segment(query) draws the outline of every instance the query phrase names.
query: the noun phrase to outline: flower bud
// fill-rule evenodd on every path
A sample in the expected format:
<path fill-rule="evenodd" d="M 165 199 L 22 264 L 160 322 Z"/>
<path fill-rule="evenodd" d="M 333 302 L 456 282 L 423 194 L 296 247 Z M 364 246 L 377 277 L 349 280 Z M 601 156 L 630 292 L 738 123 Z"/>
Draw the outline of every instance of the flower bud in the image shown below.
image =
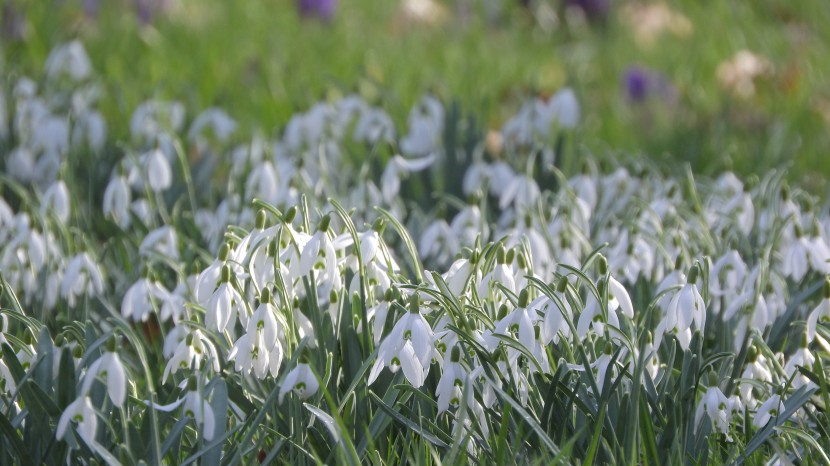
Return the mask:
<path fill-rule="evenodd" d="M 284 216 L 283 217 L 284 222 L 288 224 L 292 223 L 297 213 L 297 207 L 295 206 L 291 206 L 286 212 Z"/>
<path fill-rule="evenodd" d="M 261 230 L 265 229 L 265 227 L 267 215 L 264 209 L 259 209 L 256 215 L 255 223 L 255 227 L 257 230 Z"/>

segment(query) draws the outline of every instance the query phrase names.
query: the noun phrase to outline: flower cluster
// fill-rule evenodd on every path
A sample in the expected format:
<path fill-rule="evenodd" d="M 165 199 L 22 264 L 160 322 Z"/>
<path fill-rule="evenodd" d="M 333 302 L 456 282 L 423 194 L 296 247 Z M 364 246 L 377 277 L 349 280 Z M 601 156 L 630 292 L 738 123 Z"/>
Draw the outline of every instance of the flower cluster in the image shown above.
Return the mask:
<path fill-rule="evenodd" d="M 726 444 L 738 442 L 741 429 L 793 422 L 808 428 L 814 422 L 807 399 L 818 387 L 830 344 L 830 216 L 819 200 L 770 174 L 749 184 L 728 172 L 712 180 L 670 175 L 639 161 L 585 159 L 579 174 L 562 174 L 557 163 L 568 154 L 550 143 L 579 124 L 580 106 L 572 90 L 527 103 L 500 131 L 505 156 L 488 154 L 481 143 L 469 152 L 448 145 L 449 117 L 438 97 L 425 95 L 413 108 L 402 131 L 383 110 L 354 95 L 316 105 L 290 119 L 280 137 L 241 139 L 236 122 L 220 109 L 208 109 L 188 122 L 184 104 L 155 100 L 140 105 L 129 120 L 130 138 L 101 170 L 101 195 L 83 199 L 71 156 L 104 150 L 104 121 L 92 107 L 90 66 L 79 42 L 54 51 L 47 65 L 48 87 L 41 96 L 25 77 L 15 86 L 11 131 L 0 135 L 15 143 L 5 157 L 11 192 L 31 193 L 0 198 L 0 258 L 4 301 L 0 333 L 0 405 L 19 428 L 33 399 L 54 396 L 56 438 L 71 444 L 65 460 L 79 459 L 72 431 L 99 456 L 120 432 L 127 437 L 147 419 L 182 408 L 180 419 L 195 420 L 194 434 L 183 434 L 184 423 L 144 430 L 209 441 L 260 438 L 260 421 L 282 437 L 312 435 L 296 431 L 310 411 L 347 455 L 365 432 L 389 424 L 378 417 L 395 410 L 395 421 L 412 428 L 419 410 L 433 410 L 436 420 L 417 432 L 448 452 L 492 459 L 506 414 L 513 409 L 539 433 L 557 415 L 575 432 L 632 399 L 643 405 L 636 418 L 684 423 L 695 441 L 714 432 Z M 25 373 L 45 373 L 64 385 L 29 395 Z M 443 191 L 423 194 L 434 180 L 443 180 Z M 439 205 L 426 211 L 413 206 L 431 199 Z M 123 422 L 102 423 L 109 412 Z"/>

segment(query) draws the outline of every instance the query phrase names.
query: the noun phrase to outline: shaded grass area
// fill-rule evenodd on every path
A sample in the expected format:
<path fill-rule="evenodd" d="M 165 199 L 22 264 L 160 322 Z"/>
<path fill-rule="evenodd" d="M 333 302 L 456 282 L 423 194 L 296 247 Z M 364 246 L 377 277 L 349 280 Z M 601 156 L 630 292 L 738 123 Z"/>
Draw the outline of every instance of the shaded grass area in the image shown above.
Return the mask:
<path fill-rule="evenodd" d="M 758 2 L 670 2 L 669 9 L 686 17 L 689 27 L 683 34 L 665 30 L 650 42 L 637 38 L 630 13 L 639 4 L 615 1 L 606 19 L 587 23 L 551 0 L 532 12 L 507 1 L 498 22 L 489 21 L 477 1 L 467 18 L 457 15 L 455 2 L 443 2 L 444 20 L 428 25 L 405 19 L 398 1 L 358 0 L 342 2 L 333 22 L 302 21 L 289 0 L 238 2 L 182 0 L 148 27 L 140 27 L 125 3 L 105 2 L 96 20 L 85 17 L 78 2 L 17 1 L 29 20 L 26 39 L 3 46 L 7 72 L 24 74 L 35 75 L 53 45 L 75 37 L 82 38 L 104 83 L 107 97 L 101 104 L 115 138 L 126 138 L 129 115 L 139 103 L 151 97 L 184 100 L 194 117 L 197 110 L 218 105 L 238 119 L 246 130 L 278 133 L 291 114 L 319 100 L 357 91 L 387 109 L 402 124 L 409 108 L 423 92 L 434 92 L 446 101 L 458 100 L 464 112 L 478 115 L 482 126 L 498 129 L 527 95 L 548 95 L 565 84 L 576 88 L 585 112 L 578 139 L 586 151 L 600 154 L 612 152 L 649 156 L 668 165 L 689 161 L 697 171 L 710 172 L 731 168 L 747 174 L 788 163 L 792 176 L 819 191 L 830 170 L 822 162 L 830 147 L 830 62 L 822 58 L 830 55 L 830 6 L 826 2 L 766 0 Z M 768 60 L 772 70 L 754 81 L 755 93 L 747 98 L 735 97 L 718 82 L 718 66 L 745 48 Z M 664 75 L 674 91 L 673 98 L 656 97 L 637 104 L 626 98 L 621 82 L 626 70 L 634 64 Z"/>

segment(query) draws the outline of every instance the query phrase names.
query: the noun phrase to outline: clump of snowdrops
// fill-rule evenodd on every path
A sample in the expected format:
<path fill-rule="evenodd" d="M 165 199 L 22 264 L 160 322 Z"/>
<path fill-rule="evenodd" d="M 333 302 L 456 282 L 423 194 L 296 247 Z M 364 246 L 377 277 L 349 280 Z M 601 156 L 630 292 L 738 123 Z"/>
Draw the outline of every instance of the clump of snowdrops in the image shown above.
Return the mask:
<path fill-rule="evenodd" d="M 728 172 L 712 180 L 662 172 L 642 160 L 597 159 L 576 150 L 580 104 L 568 88 L 547 100 L 530 100 L 497 134 L 501 148 L 487 150 L 471 119 L 431 95 L 421 99 L 401 130 L 384 110 L 355 95 L 320 103 L 290 119 L 278 137 L 242 136 L 234 120 L 220 109 L 208 109 L 190 119 L 182 103 L 150 100 L 133 111 L 128 141 L 109 142 L 106 122 L 94 106 L 102 94 L 81 43 L 74 42 L 52 51 L 43 79 L 3 82 L 0 104 L 3 171 L 0 205 L 0 272 L 2 287 L 0 385 L 2 463 L 47 464 L 83 462 L 177 464 L 464 462 L 712 463 L 828 461 L 827 360 L 830 331 L 830 216 L 826 205 L 773 173 L 744 182 Z"/>

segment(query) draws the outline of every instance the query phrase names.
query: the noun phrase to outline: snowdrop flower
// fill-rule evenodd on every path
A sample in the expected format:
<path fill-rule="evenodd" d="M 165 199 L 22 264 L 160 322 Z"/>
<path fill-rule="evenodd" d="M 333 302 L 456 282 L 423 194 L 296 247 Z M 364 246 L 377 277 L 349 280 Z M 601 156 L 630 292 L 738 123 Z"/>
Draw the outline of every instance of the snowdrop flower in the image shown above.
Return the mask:
<path fill-rule="evenodd" d="M 481 275 L 479 269 L 475 267 L 478 259 L 478 253 L 475 251 L 469 259 L 460 258 L 451 264 L 448 270 L 442 277 L 447 283 L 450 290 L 454 295 L 459 296 L 464 295 L 469 283 L 476 283 L 481 281 Z"/>
<path fill-rule="evenodd" d="M 253 372 L 257 378 L 262 379 L 265 377 L 269 369 L 271 360 L 270 354 L 266 348 L 263 332 L 248 332 L 235 341 L 228 355 L 228 361 L 235 360 L 235 370 L 239 372 Z M 274 370 L 272 375 L 275 375 L 279 367 Z"/>
<path fill-rule="evenodd" d="M 77 255 L 71 259 L 65 271 L 63 280 L 60 287 L 61 295 L 67 302 L 70 307 L 76 306 L 78 296 L 84 295 L 88 297 L 93 297 L 102 294 L 104 290 L 104 284 L 100 268 L 92 259 L 88 253 L 84 252 Z"/>
<path fill-rule="evenodd" d="M 188 132 L 188 140 L 203 144 L 205 137 L 204 133 L 208 130 L 212 131 L 213 135 L 221 142 L 226 141 L 237 128 L 237 123 L 225 112 L 221 109 L 217 108 L 209 108 L 200 113 L 194 120 Z"/>
<path fill-rule="evenodd" d="M 558 343 L 560 338 L 568 339 L 571 334 L 571 328 L 569 322 L 573 321 L 573 311 L 565 293 L 568 283 L 565 278 L 561 278 L 557 284 L 554 298 L 543 296 L 533 301 L 530 305 L 531 308 L 543 310 L 544 318 L 542 338 L 542 342 L 546 345 L 552 341 L 554 344 Z"/>
<path fill-rule="evenodd" d="M 808 341 L 812 341 L 815 339 L 817 326 L 819 322 L 826 323 L 830 322 L 830 278 L 825 278 L 825 282 L 823 288 L 823 297 L 819 303 L 810 313 L 807 319 L 807 337 Z"/>
<path fill-rule="evenodd" d="M 717 376 L 714 372 L 710 372 L 709 377 L 709 386 L 698 404 L 695 416 L 695 429 L 698 429 L 705 413 L 712 423 L 713 429 L 718 432 L 728 435 L 732 414 L 729 401 L 717 385 Z"/>
<path fill-rule="evenodd" d="M 411 111 L 408 118 L 409 128 L 408 134 L 400 140 L 401 149 L 406 155 L 425 156 L 434 151 L 443 130 L 444 118 L 444 108 L 440 101 L 431 96 L 425 96 Z"/>
<path fill-rule="evenodd" d="M 181 369 L 191 369 L 196 370 L 200 368 L 203 361 L 207 360 L 212 363 L 212 370 L 217 373 L 221 371 L 218 354 L 216 348 L 207 336 L 197 329 L 186 335 L 179 343 L 169 359 L 167 364 L 164 369 L 162 383 L 165 383 L 170 374 L 174 374 Z M 167 345 L 167 339 L 164 344 Z"/>
<path fill-rule="evenodd" d="M 100 153 L 104 147 L 106 142 L 107 130 L 107 124 L 100 112 L 94 111 L 85 111 L 79 115 L 72 132 L 72 142 L 75 147 L 82 148 L 84 144 L 95 153 Z"/>
<path fill-rule="evenodd" d="M 308 240 L 301 252 L 298 272 L 299 276 L 308 275 L 313 269 L 317 281 L 318 291 L 327 295 L 332 289 L 339 290 L 343 287 L 343 278 L 337 265 L 337 254 L 329 230 L 331 217 L 327 214 L 320 222 L 317 232 Z"/>
<path fill-rule="evenodd" d="M 47 77 L 53 80 L 65 75 L 75 81 L 80 81 L 88 77 L 92 72 L 92 66 L 89 58 L 83 46 L 80 41 L 76 40 L 71 42 L 57 47 L 52 50 L 47 58 L 45 66 Z"/>
<path fill-rule="evenodd" d="M 784 371 L 789 377 L 793 377 L 792 387 L 796 389 L 806 385 L 814 385 L 812 381 L 798 371 L 798 365 L 811 370 L 815 361 L 815 357 L 808 348 L 808 340 L 806 332 L 802 337 L 800 346 L 793 355 L 789 358 L 784 366 Z"/>
<path fill-rule="evenodd" d="M 699 272 L 699 264 L 691 266 L 686 284 L 674 295 L 669 303 L 665 318 L 657 328 L 658 342 L 663 332 L 668 331 L 674 333 L 684 350 L 688 349 L 691 339 L 691 328 L 693 323 L 696 329 L 702 332 L 705 327 L 706 307 L 697 285 L 697 280 Z"/>
<path fill-rule="evenodd" d="M 381 187 L 382 193 L 387 202 L 391 201 L 399 193 L 401 181 L 401 175 L 421 171 L 429 167 L 435 162 L 436 158 L 435 153 L 414 159 L 407 159 L 399 155 L 393 156 L 388 162 L 381 177 Z"/>
<path fill-rule="evenodd" d="M 168 225 L 159 228 L 148 233 L 139 246 L 139 253 L 146 257 L 156 254 L 174 261 L 178 261 L 179 256 L 178 245 L 178 240 L 176 231 L 173 227 Z"/>
<path fill-rule="evenodd" d="M 83 396 L 88 394 L 94 380 L 99 376 L 106 377 L 106 382 L 107 392 L 114 405 L 119 407 L 123 406 L 126 396 L 126 373 L 123 365 L 118 355 L 115 351 L 115 341 L 113 337 L 108 343 L 108 350 L 90 366 L 84 378 L 81 392 Z"/>
<path fill-rule="evenodd" d="M 187 392 L 185 396 L 167 405 L 152 404 L 153 408 L 166 412 L 170 412 L 182 405 L 182 415 L 194 419 L 197 425 L 201 426 L 202 437 L 207 441 L 211 441 L 214 437 L 216 426 L 215 413 L 209 403 L 200 393 L 197 389 L 197 384 L 195 376 L 191 376 L 187 382 Z"/>
<path fill-rule="evenodd" d="M 133 137 L 140 140 L 151 141 L 156 140 L 160 134 L 164 134 L 168 132 L 177 132 L 181 127 L 184 122 L 185 113 L 185 109 L 184 105 L 178 102 L 167 102 L 152 100 L 139 105 L 133 113 L 130 122 L 130 130 Z"/>
<path fill-rule="evenodd" d="M 44 194 L 41 204 L 41 214 L 44 215 L 48 212 L 52 212 L 60 222 L 65 224 L 69 219 L 71 212 L 71 207 L 69 197 L 69 193 L 65 183 L 61 179 L 51 185 Z"/>
<path fill-rule="evenodd" d="M 503 210 L 511 206 L 518 211 L 522 212 L 534 206 L 541 193 L 539 188 L 535 181 L 530 177 L 523 174 L 516 174 L 506 186 L 500 196 L 499 203 L 499 208 Z"/>
<path fill-rule="evenodd" d="M 450 406 L 459 406 L 463 393 L 463 385 L 467 378 L 466 370 L 460 365 L 460 349 L 457 345 L 452 348 L 450 361 L 446 362 L 443 367 L 442 374 L 435 393 L 438 398 L 438 414 L 448 410 Z"/>
<path fill-rule="evenodd" d="M 779 394 L 774 394 L 769 397 L 758 409 L 752 422 L 755 427 L 759 429 L 763 427 L 772 419 L 776 418 L 785 407 Z"/>
<path fill-rule="evenodd" d="M 479 283 L 477 290 L 479 297 L 492 300 L 494 302 L 499 302 L 499 297 L 503 294 L 496 284 L 501 284 L 508 290 L 514 293 L 517 291 L 514 277 L 511 269 L 507 264 L 507 260 L 504 245 L 498 244 L 496 254 L 496 263 L 493 269 L 484 276 Z"/>
<path fill-rule="evenodd" d="M 284 397 L 289 391 L 293 391 L 296 396 L 302 400 L 308 399 L 316 393 L 319 388 L 319 383 L 313 371 L 307 362 L 302 361 L 286 375 L 280 388 L 279 396 L 279 404 L 283 402 Z"/>
<path fill-rule="evenodd" d="M 422 234 L 419 246 L 419 251 L 425 259 L 429 258 L 434 259 L 437 264 L 445 265 L 457 253 L 460 248 L 460 244 L 457 235 L 443 219 L 436 219 L 426 228 Z"/>
<path fill-rule="evenodd" d="M 769 365 L 765 357 L 759 353 L 758 349 L 754 345 L 749 347 L 747 358 L 747 364 L 742 374 L 742 378 L 761 383 L 772 383 L 772 374 L 769 368 Z M 753 407 L 756 402 L 753 395 L 753 385 L 749 383 L 740 383 L 740 393 L 743 401 L 748 407 Z"/>
<path fill-rule="evenodd" d="M 172 184 L 172 170 L 169 162 L 163 151 L 156 149 L 145 154 L 141 157 L 145 175 L 145 180 L 148 184 L 151 190 L 157 193 L 167 190 Z"/>
<path fill-rule="evenodd" d="M 35 154 L 29 148 L 23 147 L 16 147 L 7 155 L 6 168 L 8 174 L 14 179 L 22 183 L 29 183 L 34 179 L 35 173 Z"/>
<path fill-rule="evenodd" d="M 422 386 L 428 374 L 434 351 L 432 330 L 428 323 L 421 313 L 419 307 L 418 293 L 410 296 L 409 311 L 404 316 L 400 318 L 389 335 L 382 341 L 378 351 L 378 355 L 369 375 L 368 384 L 371 385 L 377 378 L 384 366 L 394 372 L 401 368 L 410 384 L 417 388 Z"/>
<path fill-rule="evenodd" d="M 577 126 L 581 112 L 579 103 L 575 93 L 571 88 L 564 88 L 555 94 L 549 103 L 548 108 L 553 120 L 558 122 L 559 126 L 563 128 L 573 128 Z"/>
<path fill-rule="evenodd" d="M 104 215 L 110 218 L 123 229 L 129 227 L 131 220 L 129 209 L 131 201 L 130 189 L 126 178 L 122 176 L 114 176 L 110 181 L 105 189 L 103 201 L 103 211 Z"/>
<path fill-rule="evenodd" d="M 169 293 L 160 283 L 143 278 L 135 282 L 126 292 L 123 299 L 121 309 L 121 313 L 124 318 L 130 318 L 136 321 L 146 322 L 150 314 L 156 307 L 155 301 L 163 301 Z"/>
<path fill-rule="evenodd" d="M 231 282 L 231 267 L 225 264 L 222 269 L 220 283 L 209 300 L 206 307 L 205 322 L 207 328 L 219 332 L 223 332 L 234 319 L 237 313 L 245 313 L 245 301 L 236 289 Z"/>
<path fill-rule="evenodd" d="M 374 108 L 366 110 L 362 113 L 355 127 L 353 138 L 357 141 L 364 141 L 375 144 L 381 141 L 392 142 L 395 140 L 395 125 L 391 118 L 387 113 L 379 109 Z"/>
<path fill-rule="evenodd" d="M 97 416 L 95 411 L 88 396 L 82 396 L 69 405 L 65 409 L 60 418 L 56 430 L 56 435 L 57 439 L 61 440 L 65 437 L 70 421 L 76 422 L 78 426 L 77 431 L 83 440 L 89 445 L 94 444 L 97 427 Z"/>

